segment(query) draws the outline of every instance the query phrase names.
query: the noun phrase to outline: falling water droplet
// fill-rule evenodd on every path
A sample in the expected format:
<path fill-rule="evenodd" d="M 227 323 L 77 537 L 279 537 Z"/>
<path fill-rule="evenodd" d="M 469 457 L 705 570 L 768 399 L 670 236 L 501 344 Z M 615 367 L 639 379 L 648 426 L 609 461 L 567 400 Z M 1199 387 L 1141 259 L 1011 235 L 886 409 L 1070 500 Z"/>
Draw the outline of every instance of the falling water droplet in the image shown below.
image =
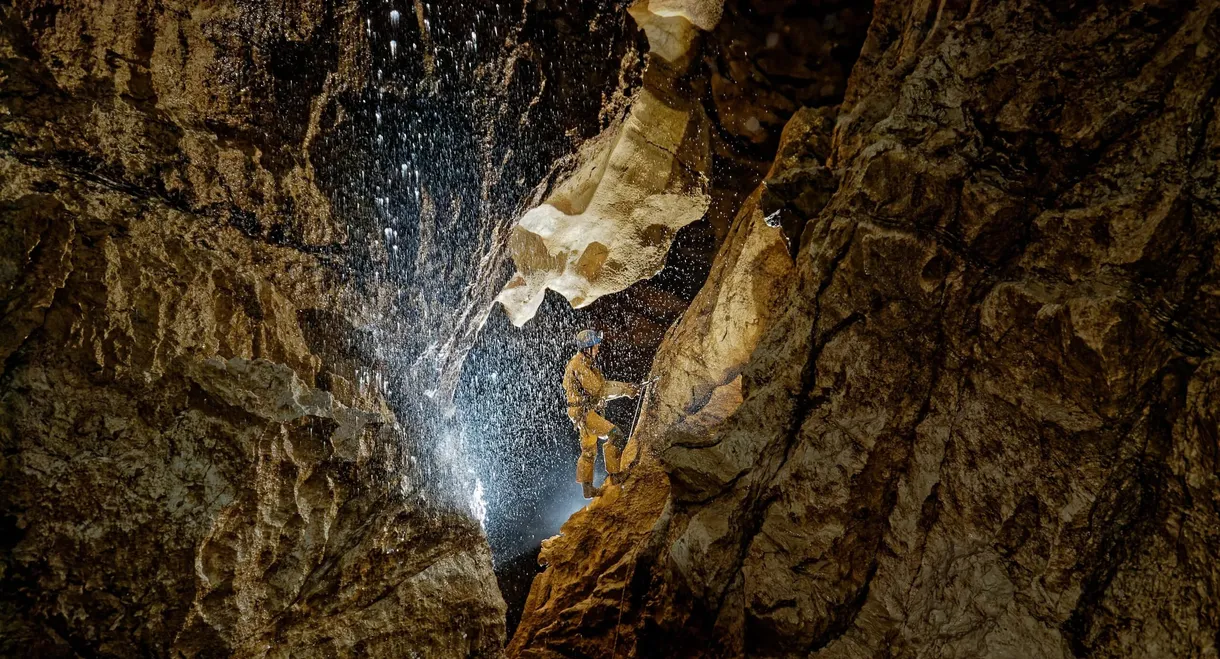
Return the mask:
<path fill-rule="evenodd" d="M 396 56 L 397 44 L 396 40 L 390 40 L 390 51 L 392 57 Z"/>
<path fill-rule="evenodd" d="M 392 10 L 390 13 L 390 17 L 391 23 L 393 27 L 398 27 L 399 22 L 400 18 L 400 12 L 397 10 Z"/>

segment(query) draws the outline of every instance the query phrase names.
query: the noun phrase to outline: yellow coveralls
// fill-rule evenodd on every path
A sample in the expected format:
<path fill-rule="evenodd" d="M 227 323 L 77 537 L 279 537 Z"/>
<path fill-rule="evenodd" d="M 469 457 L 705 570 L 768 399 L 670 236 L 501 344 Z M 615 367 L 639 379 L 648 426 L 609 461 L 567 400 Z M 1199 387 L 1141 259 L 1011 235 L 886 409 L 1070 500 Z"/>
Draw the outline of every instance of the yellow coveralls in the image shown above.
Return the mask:
<path fill-rule="evenodd" d="M 580 351 L 568 361 L 563 380 L 568 408 L 568 414 L 580 435 L 581 454 L 577 464 L 576 479 L 578 483 L 592 483 L 598 440 L 616 434 L 625 443 L 618 428 L 601 415 L 607 400 L 620 397 L 636 395 L 636 388 L 633 384 L 607 380 L 584 351 Z M 604 445 L 603 450 L 607 472 L 612 475 L 621 472 L 621 447 L 608 440 Z"/>

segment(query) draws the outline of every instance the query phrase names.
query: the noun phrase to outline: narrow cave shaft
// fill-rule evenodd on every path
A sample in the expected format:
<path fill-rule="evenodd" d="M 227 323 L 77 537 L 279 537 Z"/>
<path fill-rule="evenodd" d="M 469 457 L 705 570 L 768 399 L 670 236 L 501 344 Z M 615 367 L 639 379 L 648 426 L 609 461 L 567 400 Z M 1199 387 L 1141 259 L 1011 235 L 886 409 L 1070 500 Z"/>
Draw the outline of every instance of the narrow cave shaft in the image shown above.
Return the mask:
<path fill-rule="evenodd" d="M 227 0 L 12 0 L 0 6 L 0 657 L 797 657 L 1211 657 L 1220 652 L 1220 468 L 1220 302 L 1220 0 L 1142 2 L 799 0 L 304 0 L 286 5 Z"/>

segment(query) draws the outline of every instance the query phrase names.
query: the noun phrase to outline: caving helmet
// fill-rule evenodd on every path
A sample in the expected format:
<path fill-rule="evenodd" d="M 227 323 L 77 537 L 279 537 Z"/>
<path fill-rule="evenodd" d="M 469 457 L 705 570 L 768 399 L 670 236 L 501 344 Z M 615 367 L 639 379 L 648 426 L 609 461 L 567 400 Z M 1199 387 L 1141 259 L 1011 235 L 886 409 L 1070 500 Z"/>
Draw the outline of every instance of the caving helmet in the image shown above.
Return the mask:
<path fill-rule="evenodd" d="M 603 337 L 602 332 L 591 329 L 586 329 L 577 333 L 576 338 L 576 343 L 579 349 L 584 350 L 600 344 Z"/>

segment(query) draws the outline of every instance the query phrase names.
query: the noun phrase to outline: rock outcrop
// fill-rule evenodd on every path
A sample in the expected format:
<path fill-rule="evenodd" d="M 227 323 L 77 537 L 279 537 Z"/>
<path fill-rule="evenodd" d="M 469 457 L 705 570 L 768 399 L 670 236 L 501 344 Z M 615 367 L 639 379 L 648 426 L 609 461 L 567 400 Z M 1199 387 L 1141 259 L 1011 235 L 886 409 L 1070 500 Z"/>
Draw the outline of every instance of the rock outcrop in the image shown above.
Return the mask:
<path fill-rule="evenodd" d="M 547 289 L 563 295 L 575 308 L 585 307 L 605 295 L 620 292 L 641 279 L 652 277 L 663 268 L 676 231 L 702 218 L 710 202 L 704 191 L 710 159 L 707 117 L 692 89 L 680 82 L 694 60 L 691 47 L 698 35 L 714 26 L 719 14 L 720 0 L 648 1 L 632 6 L 631 15 L 650 39 L 650 62 L 626 116 L 583 145 L 568 176 L 547 196 L 545 202 L 525 213 L 513 229 L 509 244 L 516 271 L 497 298 L 517 327 L 535 316 Z"/>
<path fill-rule="evenodd" d="M 1212 3 L 879 2 L 840 110 L 804 110 L 791 119 L 768 179 L 738 213 L 705 287 L 663 344 L 652 369 L 662 377 L 629 448 L 636 463 L 627 482 L 572 518 L 539 557 L 547 568 L 535 581 L 510 656 L 1123 657 L 1209 656 L 1216 653 L 1220 619 L 1217 387 L 1220 175 L 1220 5 Z"/>
<path fill-rule="evenodd" d="M 417 431 L 388 410 L 362 332 L 387 305 L 385 292 L 349 277 L 347 223 L 335 211 L 317 150 L 346 111 L 339 95 L 364 88 L 370 67 L 359 3 L 313 1 L 273 7 L 256 3 L 30 2 L 0 5 L 0 357 L 4 361 L 0 387 L 0 655 L 15 656 L 495 656 L 503 645 L 503 610 L 483 532 L 459 502 L 446 501 L 425 481 Z"/>
<path fill-rule="evenodd" d="M 561 293 L 576 309 L 590 304 L 603 295 L 615 293 L 661 270 L 677 230 L 703 217 L 709 200 L 697 189 L 708 159 L 705 129 L 699 125 L 702 115 L 697 106 L 677 109 L 645 88 L 641 90 L 622 126 L 585 146 L 582 167 L 549 196 L 545 203 L 523 215 L 509 242 L 517 272 L 498 297 L 515 326 L 522 325 L 534 316 L 548 289 Z"/>
<path fill-rule="evenodd" d="M 352 114 L 337 114 L 345 125 L 328 142 L 327 152 L 343 161 L 343 178 L 347 215 L 365 219 L 352 234 L 352 249 L 368 248 L 368 261 L 354 271 L 358 276 L 380 273 L 402 289 L 393 304 L 401 324 L 386 323 L 381 341 L 394 389 L 413 389 L 418 382 L 451 411 L 467 357 L 477 343 L 510 268 L 508 244 L 520 214 L 541 201 L 568 169 L 566 156 L 622 119 L 629 98 L 640 86 L 643 40 L 618 0 L 561 1 L 425 3 L 397 0 L 382 7 L 364 2 L 376 68 L 376 83 L 346 103 Z"/>

